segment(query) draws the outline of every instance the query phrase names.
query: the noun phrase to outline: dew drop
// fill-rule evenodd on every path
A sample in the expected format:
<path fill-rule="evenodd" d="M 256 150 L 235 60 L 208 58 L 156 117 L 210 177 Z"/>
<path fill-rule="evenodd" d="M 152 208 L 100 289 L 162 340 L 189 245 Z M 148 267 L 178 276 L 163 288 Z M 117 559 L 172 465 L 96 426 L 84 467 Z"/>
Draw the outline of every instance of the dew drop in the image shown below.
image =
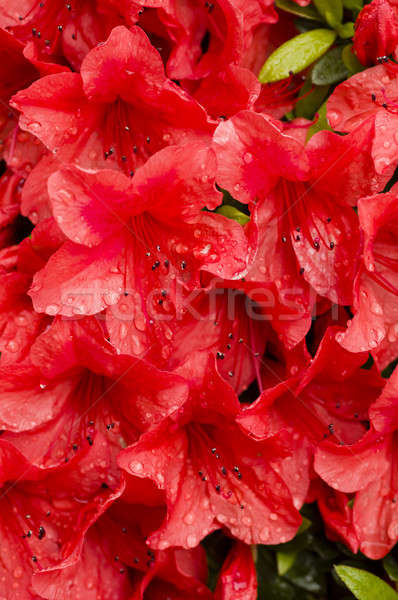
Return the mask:
<path fill-rule="evenodd" d="M 132 472 L 139 473 L 143 471 L 143 465 L 142 463 L 137 461 L 134 461 L 129 464 L 129 467 Z"/>
<path fill-rule="evenodd" d="M 341 121 L 342 119 L 342 114 L 340 111 L 336 110 L 329 110 L 328 113 L 328 119 L 334 129 Z"/>
<path fill-rule="evenodd" d="M 183 520 L 185 524 L 190 525 L 194 522 L 194 515 L 192 513 L 188 513 L 184 516 Z"/>
<path fill-rule="evenodd" d="M 58 306 L 54 304 L 52 305 L 48 305 L 45 310 L 46 313 L 53 316 L 54 315 L 56 315 L 59 311 L 59 306 Z"/>
<path fill-rule="evenodd" d="M 377 173 L 381 173 L 391 164 L 391 160 L 389 157 L 385 156 L 379 156 L 374 159 L 374 162 Z"/>
<path fill-rule="evenodd" d="M 393 520 L 390 524 L 387 531 L 389 539 L 396 540 L 398 537 L 398 522 L 397 520 Z"/>
<path fill-rule="evenodd" d="M 186 539 L 186 543 L 188 547 L 194 547 L 197 545 L 198 541 L 196 536 L 192 534 L 189 534 Z"/>

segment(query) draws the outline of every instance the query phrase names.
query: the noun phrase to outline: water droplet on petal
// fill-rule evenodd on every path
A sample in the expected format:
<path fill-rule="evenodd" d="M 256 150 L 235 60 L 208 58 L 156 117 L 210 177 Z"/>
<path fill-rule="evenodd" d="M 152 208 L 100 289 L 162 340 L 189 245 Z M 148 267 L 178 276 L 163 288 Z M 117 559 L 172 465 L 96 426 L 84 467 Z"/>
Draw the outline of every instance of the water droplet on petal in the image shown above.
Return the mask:
<path fill-rule="evenodd" d="M 341 122 L 342 118 L 342 113 L 338 110 L 329 110 L 328 113 L 328 119 L 334 129 Z"/>
<path fill-rule="evenodd" d="M 391 160 L 389 157 L 385 156 L 379 156 L 374 159 L 374 162 L 377 173 L 381 173 L 391 164 Z"/>
<path fill-rule="evenodd" d="M 186 539 L 186 543 L 188 547 L 194 547 L 198 544 L 198 540 L 196 536 L 192 534 L 189 534 Z"/>
<path fill-rule="evenodd" d="M 194 521 L 194 515 L 191 513 L 187 513 L 183 519 L 184 523 L 188 525 L 191 525 Z"/>
<path fill-rule="evenodd" d="M 45 310 L 46 313 L 53 316 L 54 315 L 55 315 L 59 312 L 60 308 L 60 307 L 54 304 L 52 305 L 48 305 Z"/>
<path fill-rule="evenodd" d="M 130 470 L 135 473 L 139 473 L 143 471 L 143 465 L 141 462 L 137 461 L 132 461 L 129 465 Z"/>

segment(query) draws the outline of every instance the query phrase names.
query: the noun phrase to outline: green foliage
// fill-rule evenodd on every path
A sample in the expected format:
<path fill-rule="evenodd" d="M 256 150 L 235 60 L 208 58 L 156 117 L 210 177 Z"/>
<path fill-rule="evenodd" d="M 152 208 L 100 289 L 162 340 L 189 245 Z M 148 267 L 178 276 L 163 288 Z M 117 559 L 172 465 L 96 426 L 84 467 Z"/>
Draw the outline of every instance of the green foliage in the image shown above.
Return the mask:
<path fill-rule="evenodd" d="M 398 582 L 398 561 L 391 555 L 387 555 L 383 560 L 383 565 L 391 581 Z"/>
<path fill-rule="evenodd" d="M 342 58 L 342 48 L 338 46 L 329 51 L 323 56 L 320 59 L 314 66 L 312 70 L 311 77 L 313 84 L 321 86 L 334 84 L 341 81 L 347 77 L 349 73 L 347 68 Z"/>
<path fill-rule="evenodd" d="M 363 1 L 361 0 L 343 0 L 343 5 L 347 10 L 351 10 L 355 13 L 359 13 L 361 9 L 362 11 L 363 5 Z"/>
<path fill-rule="evenodd" d="M 290 73 L 299 73 L 312 64 L 324 54 L 330 47 L 336 39 L 336 33 L 329 29 L 318 28 L 298 35 L 292 38 L 277 48 L 269 57 L 263 66 L 259 75 L 259 79 L 261 83 L 274 82 L 287 78 Z"/>
<path fill-rule="evenodd" d="M 325 101 L 318 110 L 317 113 L 317 119 L 311 126 L 308 130 L 307 137 L 307 142 L 316 132 L 324 130 L 332 130 L 327 119 L 327 107 Z"/>
<path fill-rule="evenodd" d="M 315 6 L 319 13 L 328 24 L 331 28 L 337 28 L 341 24 L 343 17 L 343 5 L 342 0 L 312 0 Z"/>
<path fill-rule="evenodd" d="M 315 505 L 306 505 L 301 511 L 304 516 L 303 523 L 294 539 L 284 544 L 272 546 L 257 545 L 255 552 L 258 582 L 258 600 L 398 600 L 398 595 L 394 589 L 398 576 L 398 550 L 393 549 L 387 557 L 378 561 L 368 559 L 360 553 L 354 554 L 343 544 L 329 541 L 326 537 L 322 521 Z M 223 563 L 231 547 L 231 539 L 219 530 L 204 539 L 203 545 L 206 551 L 209 569 L 209 586 L 214 590 Z"/>
<path fill-rule="evenodd" d="M 352 22 L 347 22 L 343 24 L 341 24 L 336 26 L 336 29 L 340 38 L 345 39 L 347 39 L 353 37 L 354 33 L 354 23 Z"/>
<path fill-rule="evenodd" d="M 352 50 L 353 46 L 352 44 L 348 44 L 343 48 L 342 55 L 342 59 L 349 72 L 350 76 L 364 70 L 364 68 Z"/>
<path fill-rule="evenodd" d="M 374 600 L 378 599 L 387 600 L 398 600 L 398 594 L 386 583 L 378 577 L 364 570 L 344 565 L 340 565 L 335 567 L 336 572 L 350 590 L 358 600 Z"/>
<path fill-rule="evenodd" d="M 396 359 L 390 363 L 381 373 L 382 377 L 385 378 L 389 378 L 394 370 L 398 363 L 398 359 Z"/>
<path fill-rule="evenodd" d="M 309 119 L 313 119 L 317 111 L 322 104 L 328 94 L 329 89 L 329 85 L 322 86 L 314 85 L 309 76 L 306 80 L 301 90 L 298 101 L 296 103 L 294 111 L 294 116 L 301 117 Z"/>
<path fill-rule="evenodd" d="M 302 7 L 293 2 L 289 0 L 275 0 L 276 6 L 293 15 L 311 20 L 318 21 L 320 20 L 320 16 L 315 9 L 311 6 Z"/>
<path fill-rule="evenodd" d="M 217 213 L 234 220 L 243 226 L 250 221 L 250 217 L 245 214 L 233 206 L 227 205 L 225 204 L 216 209 Z"/>

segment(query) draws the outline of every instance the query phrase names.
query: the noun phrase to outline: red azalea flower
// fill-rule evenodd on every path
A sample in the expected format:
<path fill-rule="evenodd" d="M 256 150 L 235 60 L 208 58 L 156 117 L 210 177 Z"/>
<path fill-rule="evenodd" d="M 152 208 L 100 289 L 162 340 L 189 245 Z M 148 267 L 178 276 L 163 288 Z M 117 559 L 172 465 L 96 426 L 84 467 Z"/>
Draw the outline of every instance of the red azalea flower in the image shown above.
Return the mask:
<path fill-rule="evenodd" d="M 354 354 L 341 350 L 335 340 L 335 328 L 330 328 L 326 333 L 314 359 L 310 360 L 306 368 L 299 370 L 297 366 L 291 370 L 288 377 L 277 377 L 277 383 L 265 389 L 256 402 L 244 408 L 238 418 L 239 423 L 257 439 L 266 439 L 283 430 L 288 431 L 293 452 L 291 459 L 281 472 L 290 490 L 295 493 L 296 506 L 300 507 L 306 497 L 312 472 L 312 457 L 319 443 L 324 439 L 329 437 L 344 444 L 351 444 L 361 438 L 365 432 L 364 422 L 368 417 L 368 411 L 371 404 L 375 399 L 383 383 L 377 373 L 360 369 L 367 357 L 366 353 Z M 300 479 L 295 477 L 300 470 Z"/>
<path fill-rule="evenodd" d="M 14 223 L 20 211 L 22 183 L 19 176 L 8 169 L 1 177 L 0 182 L 0 230 Z"/>
<path fill-rule="evenodd" d="M 397 185 L 388 193 L 362 198 L 358 203 L 358 214 L 364 237 L 364 249 L 362 266 L 354 284 L 354 318 L 347 323 L 348 327 L 344 333 L 339 333 L 337 339 L 347 350 L 354 352 L 370 350 L 380 368 L 384 368 L 396 357 L 398 348 L 398 271 L 397 232 L 398 213 L 397 202 Z"/>
<path fill-rule="evenodd" d="M 181 378 L 172 374 L 160 372 L 154 367 L 140 360 L 118 354 L 105 340 L 101 328 L 94 319 L 75 321 L 64 321 L 56 319 L 50 328 L 38 337 L 32 348 L 30 363 L 2 368 L 0 396 L 3 400 L 0 407 L 0 417 L 3 439 L 13 443 L 31 463 L 41 468 L 60 466 L 66 461 L 77 462 L 80 457 L 93 451 L 96 458 L 97 479 L 111 485 L 118 475 L 115 460 L 116 456 L 123 444 L 131 443 L 138 438 L 140 433 L 158 422 L 177 409 L 186 398 L 186 386 Z"/>
<path fill-rule="evenodd" d="M 25 360 L 30 348 L 36 337 L 42 330 L 49 319 L 33 311 L 31 301 L 26 293 L 32 279 L 25 273 L 0 269 L 3 284 L 0 299 L 0 340 L 1 362 L 2 366 Z M 5 254 L 3 251 L 0 255 L 0 263 Z"/>
<path fill-rule="evenodd" d="M 383 58 L 391 54 L 395 51 L 398 41 L 398 3 L 394 0 L 373 0 L 370 4 L 366 5 L 361 11 L 355 23 L 354 48 L 356 54 L 363 65 L 371 66 L 375 64 L 379 58 Z"/>
<path fill-rule="evenodd" d="M 256 304 L 246 295 L 239 285 L 234 286 L 232 282 L 217 279 L 212 281 L 210 289 L 198 289 L 191 293 L 182 294 L 175 306 L 166 298 L 154 299 L 154 308 L 147 318 L 141 311 L 141 304 L 133 294 L 122 298 L 118 304 L 107 309 L 106 322 L 111 342 L 122 352 L 133 355 L 143 356 L 162 369 L 173 370 L 188 360 L 191 354 L 197 351 L 212 352 L 217 359 L 219 372 L 235 389 L 239 393 L 246 389 L 260 371 L 260 363 L 267 341 L 277 343 L 266 318 L 262 316 Z M 169 319 L 164 320 L 164 312 L 170 308 Z M 153 321 L 151 326 L 149 320 Z"/>
<path fill-rule="evenodd" d="M 0 29 L 0 96 L 2 100 L 8 101 L 10 97 L 22 88 L 26 87 L 39 77 L 64 71 L 64 67 L 35 59 L 30 46 L 26 46 L 12 35 L 3 29 Z"/>
<path fill-rule="evenodd" d="M 107 38 L 113 27 L 125 24 L 132 24 L 137 20 L 140 7 L 138 2 L 122 0 L 116 3 L 111 0 L 83 0 L 67 2 L 60 0 L 54 0 L 50 2 L 38 2 L 34 0 L 0 0 L 0 25 L 13 33 L 15 37 L 25 43 L 30 43 L 34 45 L 38 56 L 45 61 L 56 61 L 62 63 L 69 63 L 77 70 L 88 51 Z"/>
<path fill-rule="evenodd" d="M 394 64 L 382 64 L 356 74 L 338 86 L 328 100 L 327 107 L 327 116 L 332 129 L 343 132 L 349 132 L 359 127 L 366 128 L 366 123 L 373 124 L 373 137 L 370 150 L 377 174 L 387 173 L 390 177 L 396 164 L 398 149 L 395 133 L 398 123 L 397 103 L 398 97 L 398 84 L 397 69 Z M 382 187 L 374 191 L 381 191 Z"/>
<path fill-rule="evenodd" d="M 29 238 L 25 238 L 19 245 L 5 247 L 0 254 L 0 261 L 3 285 L 0 301 L 0 338 L 1 366 L 25 360 L 36 338 L 51 321 L 47 315 L 39 314 L 33 310 L 31 299 L 27 294 L 35 272 L 43 267 L 48 258 L 60 245 L 63 241 L 63 237 L 55 222 L 49 219 L 35 229 Z M 14 238 L 16 236 L 18 228 L 12 224 Z"/>
<path fill-rule="evenodd" d="M 398 421 L 398 397 L 397 372 L 394 372 L 379 397 L 370 409 L 371 429 L 356 444 L 345 447 L 336 446 L 330 443 L 324 443 L 318 449 L 315 461 L 316 472 L 330 485 L 343 492 L 357 492 L 354 499 L 353 520 L 361 551 L 371 559 L 383 558 L 398 541 L 398 514 L 397 510 L 398 488 L 398 475 L 396 465 L 396 458 L 398 440 L 396 432 Z"/>
<path fill-rule="evenodd" d="M 215 600 L 257 600 L 257 580 L 256 569 L 251 548 L 247 545 L 236 541 L 223 565 L 216 587 L 214 597 Z"/>
<path fill-rule="evenodd" d="M 312 480 L 311 500 L 316 500 L 326 528 L 326 533 L 328 538 L 333 541 L 339 541 L 345 544 L 352 552 L 356 554 L 359 548 L 359 543 L 357 535 L 354 528 L 353 517 L 352 499 L 349 495 L 339 492 L 328 486 L 319 479 Z"/>
<path fill-rule="evenodd" d="M 351 207 L 364 189 L 376 189 L 380 182 L 375 175 L 369 153 L 369 146 L 372 140 L 371 132 L 365 127 L 351 136 L 339 136 L 330 132 L 321 132 L 314 136 L 306 146 L 296 137 L 304 137 L 302 127 L 298 136 L 293 128 L 283 132 L 278 122 L 264 116 L 243 111 L 218 127 L 214 136 L 214 146 L 218 159 L 217 182 L 241 202 L 249 203 L 260 230 L 259 251 L 253 268 L 245 280 L 277 285 L 281 305 L 296 309 L 297 314 L 308 323 L 301 331 L 303 336 L 308 328 L 314 296 L 311 289 L 335 302 L 345 304 L 352 298 L 352 280 L 356 273 L 359 256 L 359 235 L 356 215 Z"/>
<path fill-rule="evenodd" d="M 25 177 L 36 163 L 45 150 L 37 139 L 25 132 L 20 132 L 16 120 L 16 113 L 8 107 L 9 98 L 20 89 L 29 85 L 41 76 L 66 70 L 62 67 L 37 60 L 30 52 L 30 48 L 26 47 L 13 36 L 0 28 L 0 99 L 2 118 L 0 118 L 1 140 L 0 145 L 1 153 L 8 165 L 14 172 L 18 172 L 21 177 Z"/>
<path fill-rule="evenodd" d="M 239 61 L 239 65 L 244 67 L 252 71 L 257 76 L 266 60 L 275 49 L 299 33 L 295 25 L 294 16 L 284 11 L 280 11 L 277 22 L 272 24 L 266 23 L 261 24 L 252 29 L 250 39 L 250 43 L 245 45 L 244 51 Z M 245 3 L 249 6 L 249 3 Z"/>
<path fill-rule="evenodd" d="M 180 0 L 176 0 L 163 8 L 159 14 L 159 18 L 165 27 L 171 43 L 170 54 L 167 58 L 167 74 L 172 79 L 201 79 L 211 74 L 224 70 L 226 65 L 237 62 L 242 49 L 243 39 L 243 18 L 240 10 L 236 9 L 232 0 L 216 0 L 207 3 L 200 0 L 195 0 L 189 3 Z"/>
<path fill-rule="evenodd" d="M 0 526 L 2 539 L 0 571 L 1 575 L 0 592 L 4 594 L 12 593 L 15 598 L 29 598 L 30 582 L 33 571 L 71 565 L 80 553 L 85 533 L 90 526 L 122 492 L 123 488 L 121 484 L 108 489 L 103 488 L 90 467 L 92 456 L 82 460 L 81 467 L 86 470 L 84 480 L 78 476 L 72 465 L 66 465 L 60 472 L 40 474 L 8 442 L 0 441 L 0 459 L 2 492 L 1 497 Z"/>
<path fill-rule="evenodd" d="M 29 174 L 23 187 L 21 201 L 21 214 L 29 218 L 32 223 L 36 225 L 43 220 L 48 219 L 52 216 L 47 187 L 49 177 L 63 166 L 53 154 L 47 153 L 41 158 Z"/>
<path fill-rule="evenodd" d="M 232 4 L 234 5 L 236 11 L 241 13 L 241 15 L 243 26 L 243 53 L 247 50 L 253 42 L 253 38 L 258 28 L 265 24 L 275 24 L 278 20 L 278 15 L 275 9 L 275 5 L 273 0 L 254 0 L 250 2 L 246 2 L 245 0 L 232 0 Z"/>
<path fill-rule="evenodd" d="M 99 595 L 106 600 L 157 600 L 160 594 L 169 594 L 171 598 L 178 600 L 210 599 L 213 595 L 205 585 L 207 570 L 204 550 L 200 547 L 191 550 L 171 549 L 164 551 L 151 551 L 145 542 L 148 533 L 162 521 L 164 509 L 152 508 L 134 503 L 134 498 L 124 493 L 87 532 L 81 555 L 75 563 L 66 568 L 36 574 L 33 579 L 33 590 L 48 600 L 56 600 L 60 589 L 64 590 L 66 600 L 75 600 L 77 595 L 82 594 L 89 599 L 95 600 Z"/>
<path fill-rule="evenodd" d="M 247 243 L 243 229 L 239 224 L 220 215 L 202 211 L 203 205 L 213 210 L 220 202 L 220 194 L 214 188 L 215 157 L 212 151 L 200 145 L 189 146 L 189 155 L 184 147 L 171 147 L 156 154 L 137 172 L 133 180 L 109 170 L 90 174 L 68 167 L 50 177 L 49 186 L 53 212 L 59 225 L 70 239 L 51 258 L 44 269 L 36 275 L 31 292 L 36 310 L 50 314 L 60 313 L 65 315 L 94 314 L 115 303 L 124 295 L 134 294 L 141 298 L 141 311 L 145 311 L 147 302 L 172 294 L 177 280 L 191 288 L 198 285 L 198 273 L 202 269 L 227 278 L 237 278 L 246 271 Z"/>
<path fill-rule="evenodd" d="M 91 50 L 82 62 L 80 73 L 62 73 L 42 78 L 25 90 L 19 92 L 13 97 L 12 105 L 23 113 L 20 118 L 20 127 L 36 135 L 51 150 L 56 152 L 59 160 L 76 162 L 80 167 L 93 168 L 110 167 L 123 169 L 128 173 L 145 162 L 148 157 L 158 150 L 171 144 L 188 142 L 209 136 L 214 126 L 208 121 L 205 111 L 177 85 L 166 78 L 161 58 L 144 33 L 140 28 L 115 27 L 112 31 L 107 41 Z"/>
<path fill-rule="evenodd" d="M 212 74 L 200 80 L 199 86 L 192 93 L 193 97 L 206 108 L 207 112 L 214 118 L 225 118 L 229 117 L 243 109 L 252 109 L 260 93 L 261 86 L 254 74 L 247 69 L 230 64 L 225 70 Z M 213 92 L 217 88 L 217 95 Z"/>
<path fill-rule="evenodd" d="M 189 380 L 192 395 L 177 418 L 169 418 L 140 438 L 138 442 L 120 453 L 119 465 L 132 475 L 153 480 L 165 493 L 168 510 L 167 518 L 158 530 L 150 536 L 149 542 L 154 548 L 162 549 L 176 545 L 188 548 L 196 546 L 204 536 L 218 528 L 225 527 L 237 538 L 248 543 L 278 543 L 286 541 L 294 535 L 300 522 L 300 517 L 293 505 L 289 491 L 275 465 L 281 453 L 278 440 L 261 443 L 253 441 L 239 430 L 236 421 L 239 410 L 239 402 L 232 389 L 220 377 L 214 368 L 214 361 L 204 354 L 192 356 L 190 361 L 179 372 Z M 201 367 L 201 363 L 207 365 L 206 373 Z M 205 380 L 208 392 L 202 391 Z"/>

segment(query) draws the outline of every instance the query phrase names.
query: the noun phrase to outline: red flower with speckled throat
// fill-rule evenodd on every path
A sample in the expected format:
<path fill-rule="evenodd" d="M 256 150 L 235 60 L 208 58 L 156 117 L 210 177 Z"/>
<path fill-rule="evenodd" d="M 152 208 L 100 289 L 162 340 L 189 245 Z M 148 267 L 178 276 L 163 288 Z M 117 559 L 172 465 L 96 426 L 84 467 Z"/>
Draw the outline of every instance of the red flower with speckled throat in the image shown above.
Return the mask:
<path fill-rule="evenodd" d="M 84 168 L 118 168 L 130 173 L 156 151 L 171 144 L 186 143 L 208 138 L 216 125 L 208 120 L 205 110 L 178 86 L 166 78 L 162 61 L 159 54 L 142 30 L 136 26 L 131 30 L 121 26 L 113 29 L 106 42 L 97 46 L 87 54 L 82 63 L 80 73 L 62 73 L 42 78 L 25 90 L 19 92 L 13 97 L 12 105 L 22 112 L 20 127 L 36 135 L 60 160 L 73 162 Z"/>
<path fill-rule="evenodd" d="M 223 526 L 235 537 L 249 544 L 286 542 L 293 537 L 300 523 L 300 514 L 294 506 L 291 494 L 279 471 L 285 452 L 283 443 L 278 439 L 256 442 L 242 432 L 236 422 L 240 407 L 238 399 L 230 386 L 222 380 L 215 368 L 214 358 L 204 353 L 193 355 L 177 372 L 185 377 L 190 386 L 190 398 L 175 417 L 165 419 L 161 424 L 142 436 L 138 442 L 122 451 L 119 457 L 119 465 L 132 475 L 152 480 L 165 494 L 169 514 L 160 527 L 148 540 L 152 547 L 162 549 L 172 546 L 195 547 L 204 536 Z"/>
<path fill-rule="evenodd" d="M 352 300 L 352 281 L 358 268 L 360 248 L 357 216 L 352 208 L 364 190 L 377 190 L 385 179 L 376 177 L 370 153 L 372 129 L 365 126 L 350 136 L 340 136 L 328 131 L 319 132 L 305 145 L 306 126 L 286 126 L 270 117 L 243 111 L 218 126 L 214 136 L 214 148 L 218 159 L 217 182 L 222 188 L 226 189 L 239 201 L 249 204 L 254 224 L 258 224 L 260 234 L 259 247 L 255 261 L 246 278 L 247 282 L 276 284 L 278 301 L 283 305 L 297 307 L 297 313 L 302 315 L 308 330 L 315 292 L 337 303 L 346 304 Z M 301 340 L 307 329 L 300 326 Z M 299 335 L 292 335 L 296 344 L 300 339 Z"/>
<path fill-rule="evenodd" d="M 148 363 L 132 357 L 118 354 L 105 339 L 102 329 L 93 317 L 76 321 L 58 319 L 34 342 L 29 359 L 19 364 L 5 366 L 1 371 L 0 400 L 0 423 L 2 439 L 13 444 L 30 463 L 41 469 L 53 469 L 70 462 L 76 465 L 86 454 L 93 454 L 92 468 L 97 471 L 97 478 L 110 487 L 121 477 L 115 461 L 122 446 L 137 440 L 142 432 L 177 409 L 187 398 L 187 387 L 182 378 L 174 374 L 160 371 Z"/>
<path fill-rule="evenodd" d="M 364 245 L 361 267 L 354 283 L 353 319 L 348 322 L 346 331 L 338 334 L 338 340 L 344 348 L 352 352 L 371 351 L 378 366 L 382 369 L 395 359 L 398 349 L 398 261 L 397 242 L 398 230 L 397 185 L 394 185 L 388 193 L 361 198 L 358 203 L 359 222 L 363 233 Z"/>
<path fill-rule="evenodd" d="M 53 213 L 58 224 L 69 240 L 51 257 L 44 269 L 36 274 L 30 293 L 37 311 L 68 316 L 98 313 L 109 305 L 115 304 L 126 295 L 132 294 L 139 299 L 141 313 L 145 314 L 147 301 L 172 296 L 177 280 L 191 289 L 198 285 L 199 271 L 204 270 L 228 278 L 237 278 L 245 273 L 247 266 L 247 241 L 243 228 L 236 222 L 220 215 L 202 210 L 204 206 L 213 210 L 221 201 L 221 195 L 214 187 L 215 158 L 213 150 L 199 144 L 188 147 L 170 147 L 162 150 L 148 160 L 131 179 L 118 172 L 106 170 L 90 174 L 68 166 L 49 177 L 49 190 Z"/>

